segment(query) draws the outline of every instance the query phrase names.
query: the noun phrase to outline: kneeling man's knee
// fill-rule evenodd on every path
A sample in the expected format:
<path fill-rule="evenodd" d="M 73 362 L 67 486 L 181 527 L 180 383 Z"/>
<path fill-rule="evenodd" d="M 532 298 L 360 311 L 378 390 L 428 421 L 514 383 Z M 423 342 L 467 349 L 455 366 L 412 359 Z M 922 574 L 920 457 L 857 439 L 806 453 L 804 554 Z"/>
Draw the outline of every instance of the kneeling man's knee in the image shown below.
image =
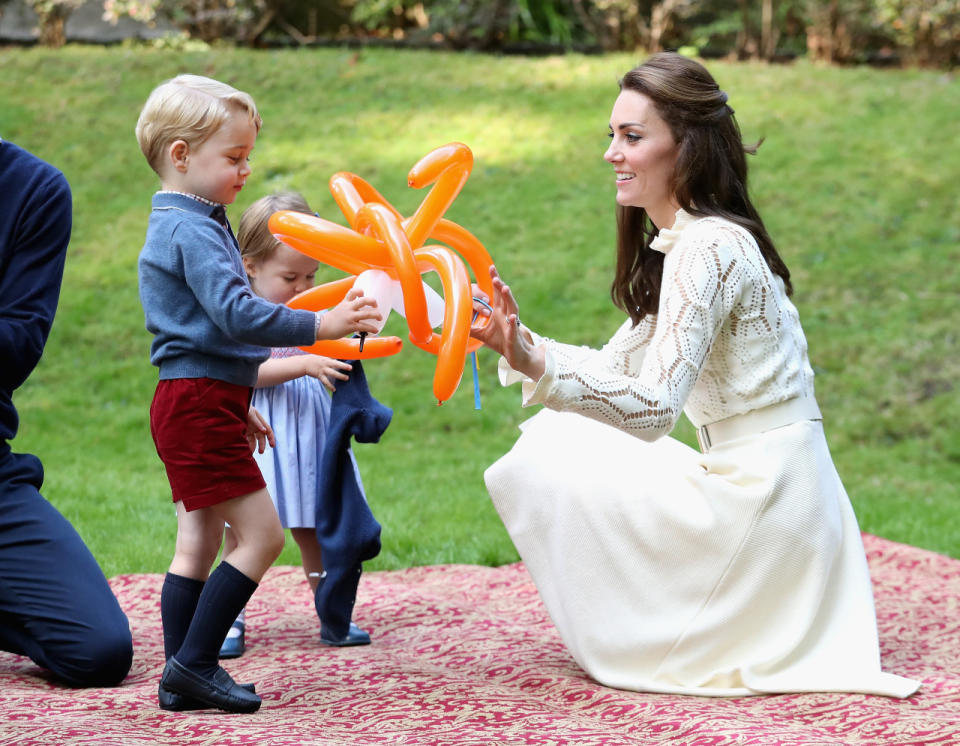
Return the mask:
<path fill-rule="evenodd" d="M 118 623 L 102 629 L 91 630 L 88 635 L 73 642 L 67 650 L 61 650 L 58 658 L 51 654 L 50 666 L 51 670 L 71 685 L 82 687 L 106 687 L 118 685 L 129 672 L 133 657 L 133 646 L 129 627 L 124 617 L 122 624 Z"/>

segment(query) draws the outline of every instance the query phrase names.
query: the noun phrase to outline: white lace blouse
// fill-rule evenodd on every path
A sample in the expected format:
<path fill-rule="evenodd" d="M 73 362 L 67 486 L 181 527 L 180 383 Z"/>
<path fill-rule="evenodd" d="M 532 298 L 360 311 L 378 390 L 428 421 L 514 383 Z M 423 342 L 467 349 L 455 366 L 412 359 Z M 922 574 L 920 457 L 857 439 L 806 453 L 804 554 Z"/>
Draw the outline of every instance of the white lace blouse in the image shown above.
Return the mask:
<path fill-rule="evenodd" d="M 740 226 L 719 217 L 695 218 L 680 209 L 672 229 L 662 229 L 650 247 L 665 254 L 658 314 L 645 316 L 635 328 L 628 318 L 601 350 L 561 343 L 534 335 L 535 341 L 546 345 L 545 372 L 537 383 L 514 371 L 501 358 L 500 377 L 504 385 L 523 380 L 523 405 L 543 404 L 551 409 L 581 413 L 650 442 L 670 432 L 683 410 L 695 427 L 800 396 L 813 395 L 813 373 L 807 357 L 807 346 L 796 309 L 785 293 L 783 281 L 770 271 L 752 235 Z"/>

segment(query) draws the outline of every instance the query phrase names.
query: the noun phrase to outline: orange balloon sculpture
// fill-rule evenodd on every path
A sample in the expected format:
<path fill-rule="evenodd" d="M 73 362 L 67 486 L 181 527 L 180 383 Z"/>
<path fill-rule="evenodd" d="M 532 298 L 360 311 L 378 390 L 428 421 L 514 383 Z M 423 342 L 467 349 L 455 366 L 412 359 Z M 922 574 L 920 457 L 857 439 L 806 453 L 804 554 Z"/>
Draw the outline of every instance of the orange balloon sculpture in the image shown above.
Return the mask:
<path fill-rule="evenodd" d="M 330 179 L 330 189 L 350 228 L 307 214 L 288 211 L 273 213 L 268 227 L 277 238 L 302 253 L 350 274 L 346 278 L 312 288 L 289 301 L 289 306 L 317 311 L 338 304 L 352 287 L 358 275 L 370 269 L 383 271 L 400 284 L 410 340 L 417 346 L 438 356 L 432 389 L 440 404 L 451 397 L 461 381 L 466 356 L 483 344 L 469 335 L 472 318 L 472 298 L 468 265 L 478 285 L 492 298 L 492 287 L 489 271 L 493 261 L 481 242 L 463 227 L 443 217 L 470 175 L 474 158 L 468 146 L 453 142 L 429 152 L 408 173 L 408 185 L 417 189 L 433 185 L 412 216 L 404 218 L 375 188 L 354 173 L 338 172 Z M 403 343 L 396 337 L 375 337 L 362 342 L 354 339 L 324 340 L 302 349 L 315 353 L 348 359 L 368 358 L 396 354 Z M 437 271 L 442 285 L 444 301 L 442 332 L 436 333 L 430 324 L 422 274 Z M 448 244 L 424 246 L 428 238 Z"/>

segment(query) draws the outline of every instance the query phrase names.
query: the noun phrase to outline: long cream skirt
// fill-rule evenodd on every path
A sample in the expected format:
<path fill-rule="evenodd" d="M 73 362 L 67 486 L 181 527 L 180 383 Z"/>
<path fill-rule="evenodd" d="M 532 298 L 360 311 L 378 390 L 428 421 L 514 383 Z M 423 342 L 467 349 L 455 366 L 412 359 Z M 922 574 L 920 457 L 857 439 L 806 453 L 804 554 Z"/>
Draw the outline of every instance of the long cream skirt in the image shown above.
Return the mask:
<path fill-rule="evenodd" d="M 718 446 L 705 456 L 666 436 L 651 444 L 579 415 L 543 410 L 522 425 L 522 434 L 511 451 L 489 468 L 484 477 L 494 503 L 568 649 L 581 667 L 600 683 L 621 689 L 720 696 L 809 691 L 859 692 L 904 697 L 918 689 L 919 683 L 881 671 L 871 583 L 857 522 L 833 464 L 820 422 L 806 421 Z"/>

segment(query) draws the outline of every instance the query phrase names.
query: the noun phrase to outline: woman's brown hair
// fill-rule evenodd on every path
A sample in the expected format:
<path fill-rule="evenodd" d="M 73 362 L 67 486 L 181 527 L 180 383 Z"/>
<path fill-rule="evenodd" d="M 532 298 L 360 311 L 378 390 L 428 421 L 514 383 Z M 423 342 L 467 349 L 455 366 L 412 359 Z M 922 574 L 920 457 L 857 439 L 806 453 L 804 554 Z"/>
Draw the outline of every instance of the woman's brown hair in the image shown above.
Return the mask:
<path fill-rule="evenodd" d="M 732 108 L 727 105 L 727 96 L 700 63 L 675 53 L 655 54 L 620 80 L 620 91 L 629 90 L 648 96 L 669 127 L 679 147 L 673 178 L 672 190 L 680 207 L 694 216 L 718 216 L 740 225 L 753 235 L 769 268 L 783 279 L 788 294 L 792 292 L 790 273 L 777 251 L 748 195 L 746 153 L 756 153 L 757 146 L 745 146 Z M 618 206 L 617 266 L 611 292 L 614 303 L 628 314 L 635 325 L 647 314 L 657 314 L 665 255 L 649 247 L 658 231 L 642 207 Z"/>

